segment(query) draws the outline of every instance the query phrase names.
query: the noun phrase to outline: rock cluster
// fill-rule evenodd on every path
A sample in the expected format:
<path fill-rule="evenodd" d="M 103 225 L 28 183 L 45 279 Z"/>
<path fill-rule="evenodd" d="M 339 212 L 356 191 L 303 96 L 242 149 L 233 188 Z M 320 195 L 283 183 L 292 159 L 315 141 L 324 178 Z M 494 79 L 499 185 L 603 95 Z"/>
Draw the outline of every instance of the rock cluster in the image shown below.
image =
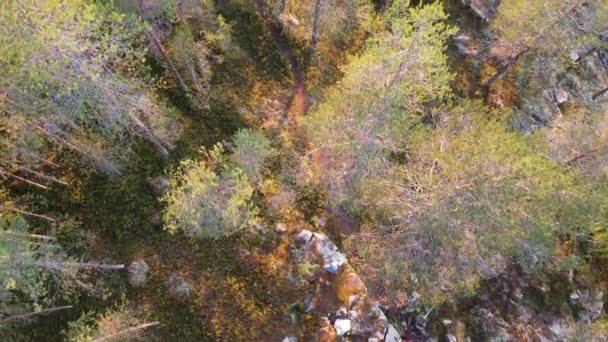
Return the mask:
<path fill-rule="evenodd" d="M 304 312 L 318 314 L 322 319 L 317 335 L 319 341 L 335 341 L 338 337 L 347 340 L 384 341 L 400 341 L 400 336 L 396 329 L 390 326 L 387 318 L 377 302 L 373 301 L 366 297 L 367 290 L 362 280 L 347 262 L 346 258 L 325 234 L 313 232 L 303 229 L 297 235 L 295 239 L 295 247 L 300 255 L 306 255 L 298 262 L 316 263 L 320 266 L 316 278 L 315 286 L 303 300 Z"/>
<path fill-rule="evenodd" d="M 603 293 L 597 289 L 575 282 L 569 283 L 565 278 L 555 283 L 572 289 L 569 296 L 564 296 L 564 288 L 554 288 L 540 279 L 513 266 L 505 273 L 488 282 L 475 299 L 469 299 L 466 304 L 440 308 L 444 328 L 442 332 L 434 331 L 433 335 L 445 336 L 448 341 L 484 340 L 491 341 L 560 341 L 569 340 L 575 337 L 577 324 L 587 324 L 603 315 Z M 452 315 L 446 315 L 445 311 L 451 311 Z M 476 332 L 475 336 L 469 335 L 472 331 Z"/>

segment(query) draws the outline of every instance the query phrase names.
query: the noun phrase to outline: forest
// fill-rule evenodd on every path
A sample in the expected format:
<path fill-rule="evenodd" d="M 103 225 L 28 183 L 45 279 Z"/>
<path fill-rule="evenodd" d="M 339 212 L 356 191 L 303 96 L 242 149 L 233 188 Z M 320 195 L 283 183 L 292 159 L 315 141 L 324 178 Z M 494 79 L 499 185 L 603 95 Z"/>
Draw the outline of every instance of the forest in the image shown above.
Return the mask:
<path fill-rule="evenodd" d="M 403 342 L 432 341 L 608 341 L 608 31 L 608 0 L 1 0 L 0 5 L 0 342 L 216 341 L 334 341 Z"/>

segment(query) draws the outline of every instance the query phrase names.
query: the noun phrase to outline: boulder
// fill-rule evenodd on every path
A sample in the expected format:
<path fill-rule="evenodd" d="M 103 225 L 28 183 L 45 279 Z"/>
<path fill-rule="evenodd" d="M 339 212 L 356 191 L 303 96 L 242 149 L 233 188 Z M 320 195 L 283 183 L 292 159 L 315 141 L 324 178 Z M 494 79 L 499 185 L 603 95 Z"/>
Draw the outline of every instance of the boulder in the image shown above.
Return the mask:
<path fill-rule="evenodd" d="M 281 223 L 277 223 L 275 227 L 275 232 L 279 233 L 280 234 L 287 232 L 288 229 L 285 223 L 279 222 Z"/>
<path fill-rule="evenodd" d="M 564 103 L 568 102 L 569 98 L 569 95 L 567 91 L 561 87 L 557 87 L 553 92 L 554 98 L 557 104 L 560 105 L 564 104 Z"/>
<path fill-rule="evenodd" d="M 129 283 L 134 287 L 140 287 L 144 285 L 147 279 L 147 274 L 149 271 L 149 267 L 147 263 L 142 259 L 138 259 L 133 262 L 129 265 L 127 270 L 128 274 Z"/>
<path fill-rule="evenodd" d="M 400 342 L 402 341 L 401 337 L 399 333 L 393 325 L 389 324 L 388 327 L 384 340 L 384 342 Z"/>
<path fill-rule="evenodd" d="M 574 293 L 570 295 L 570 301 L 574 304 L 578 311 L 578 319 L 587 324 L 603 315 L 603 292 L 596 289 L 577 289 Z"/>
<path fill-rule="evenodd" d="M 158 176 L 154 177 L 149 177 L 146 179 L 149 185 L 150 185 L 154 192 L 160 195 L 165 193 L 167 190 L 169 186 L 169 179 L 165 176 Z"/>
<path fill-rule="evenodd" d="M 169 289 L 170 294 L 179 297 L 185 297 L 189 295 L 194 290 L 194 286 L 188 282 L 176 273 L 172 273 L 170 277 L 167 282 Z"/>
<path fill-rule="evenodd" d="M 300 243 L 301 244 L 307 244 L 311 242 L 314 236 L 312 232 L 308 230 L 304 229 L 297 234 L 296 238 L 296 242 Z"/>
<path fill-rule="evenodd" d="M 366 288 L 363 282 L 357 274 L 353 271 L 349 268 L 339 274 L 335 284 L 336 288 L 336 292 L 338 299 L 348 307 L 350 308 L 359 298 L 365 294 Z"/>
<path fill-rule="evenodd" d="M 336 334 L 340 337 L 341 337 L 347 334 L 351 329 L 351 320 L 346 318 L 337 318 L 334 324 L 334 329 L 336 330 Z"/>

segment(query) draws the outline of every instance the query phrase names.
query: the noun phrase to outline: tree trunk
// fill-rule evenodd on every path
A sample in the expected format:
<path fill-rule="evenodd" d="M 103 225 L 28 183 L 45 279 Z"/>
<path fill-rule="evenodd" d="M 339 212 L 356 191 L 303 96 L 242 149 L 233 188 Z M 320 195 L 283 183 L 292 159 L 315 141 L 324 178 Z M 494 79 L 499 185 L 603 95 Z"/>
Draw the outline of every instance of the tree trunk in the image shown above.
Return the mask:
<path fill-rule="evenodd" d="M 608 87 L 605 88 L 600 91 L 596 93 L 592 96 L 592 99 L 595 100 L 599 97 L 603 95 L 604 93 L 608 92 Z"/>
<path fill-rule="evenodd" d="M 122 174 L 114 164 L 110 161 L 104 158 L 98 156 L 91 152 L 87 151 L 81 146 L 77 146 L 78 142 L 71 142 L 57 135 L 50 132 L 43 127 L 39 124 L 35 123 L 30 123 L 51 141 L 56 143 L 61 146 L 64 146 L 77 152 L 88 159 L 92 161 L 96 164 L 97 168 L 109 175 L 113 176 Z"/>
<path fill-rule="evenodd" d="M 127 337 L 131 334 L 138 332 L 138 331 L 146 329 L 150 327 L 156 326 L 160 324 L 160 322 L 156 321 L 154 322 L 146 323 L 120 331 L 114 334 L 98 338 L 93 340 L 92 342 L 102 342 L 111 340 L 121 336 L 127 336 Z"/>
<path fill-rule="evenodd" d="M 121 270 L 125 268 L 125 264 L 107 264 L 91 262 L 86 263 L 70 262 L 61 262 L 53 260 L 48 259 L 44 259 L 33 262 L 35 265 L 51 271 L 57 271 L 61 272 L 66 270 L 66 268 L 73 267 L 79 269 L 91 269 L 103 271 L 114 270 Z"/>
<path fill-rule="evenodd" d="M 316 0 L 315 9 L 314 13 L 313 26 L 311 40 L 311 48 L 314 54 L 315 50 L 316 52 L 316 47 L 320 38 L 320 23 L 321 9 L 323 4 L 322 1 L 324 0 Z"/>
<path fill-rule="evenodd" d="M 25 215 L 43 219 L 53 223 L 57 223 L 55 219 L 48 216 L 34 213 L 15 208 L 0 206 L 0 211 L 2 210 L 16 212 Z"/>
<path fill-rule="evenodd" d="M 17 169 L 34 175 L 42 179 L 66 186 L 69 184 L 56 178 L 42 173 L 20 165 L 13 163 L 9 161 L 6 161 L 6 163 Z"/>
<path fill-rule="evenodd" d="M 169 69 L 171 73 L 184 93 L 188 94 L 189 90 L 184 80 L 172 61 L 159 39 L 155 35 L 153 30 L 149 30 L 145 34 L 147 38 L 157 49 L 159 53 Z M 139 0 L 137 7 L 138 14 L 143 18 L 142 7 L 142 0 Z"/>
<path fill-rule="evenodd" d="M 0 231 L 0 234 L 22 237 L 26 237 L 34 239 L 38 239 L 48 241 L 53 241 L 56 240 L 52 237 L 44 235 L 32 234 L 18 233 L 10 231 Z"/>
<path fill-rule="evenodd" d="M 189 89 L 186 84 L 184 80 L 161 43 L 156 36 L 153 31 L 146 32 L 146 36 L 151 43 L 156 47 L 159 53 L 167 65 L 172 75 L 173 75 L 182 91 L 187 94 L 189 93 Z"/>
<path fill-rule="evenodd" d="M 0 175 L 5 175 L 3 176 L 13 178 L 33 186 L 44 190 L 48 190 L 48 187 L 39 183 L 35 182 L 19 176 L 7 172 L 1 169 L 0 170 Z"/>
<path fill-rule="evenodd" d="M 512 66 L 516 64 L 521 57 L 531 50 L 529 47 L 525 47 L 509 59 L 506 63 L 499 67 L 497 71 L 487 82 L 483 87 L 484 91 L 484 98 L 487 98 L 489 95 L 492 87 L 495 82 L 499 80 L 506 75 Z"/>
<path fill-rule="evenodd" d="M 169 152 L 161 142 L 159 138 L 157 138 L 155 134 L 134 114 L 131 112 L 129 112 L 128 115 L 131 120 L 139 130 L 144 139 L 151 143 L 156 149 L 161 156 L 166 160 L 169 156 Z"/>
<path fill-rule="evenodd" d="M 72 304 L 67 306 L 63 306 L 52 308 L 42 310 L 37 312 L 33 312 L 19 315 L 11 316 L 2 320 L 0 320 L 0 324 L 1 324 L 12 321 L 22 319 L 26 319 L 34 316 L 52 313 L 55 312 L 73 308 Z"/>

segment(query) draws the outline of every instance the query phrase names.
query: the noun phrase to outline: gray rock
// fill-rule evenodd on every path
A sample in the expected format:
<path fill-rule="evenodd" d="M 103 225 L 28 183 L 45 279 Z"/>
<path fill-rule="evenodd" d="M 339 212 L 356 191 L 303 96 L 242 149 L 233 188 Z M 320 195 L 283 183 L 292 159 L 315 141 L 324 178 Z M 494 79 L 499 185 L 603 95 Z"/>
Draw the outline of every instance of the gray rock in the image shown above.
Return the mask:
<path fill-rule="evenodd" d="M 336 319 L 335 324 L 334 322 L 334 327 L 338 336 L 343 336 L 351 330 L 351 320 L 349 319 Z"/>
<path fill-rule="evenodd" d="M 303 244 L 306 244 L 312 241 L 314 234 L 308 230 L 304 229 L 298 233 L 296 237 L 296 241 Z"/>
<path fill-rule="evenodd" d="M 165 176 L 157 176 L 155 177 L 151 177 L 147 178 L 147 181 L 155 193 L 160 194 L 162 194 L 166 192 L 169 186 L 169 179 Z"/>
<path fill-rule="evenodd" d="M 173 273 L 168 280 L 169 291 L 172 295 L 180 297 L 185 297 L 189 295 L 194 290 L 194 286 L 175 273 Z"/>
<path fill-rule="evenodd" d="M 563 104 L 569 101 L 569 95 L 567 91 L 560 87 L 554 89 L 553 95 L 556 102 L 559 105 Z"/>
<path fill-rule="evenodd" d="M 142 259 L 138 259 L 133 262 L 129 265 L 127 270 L 128 272 L 128 276 L 129 282 L 132 286 L 136 287 L 140 287 L 144 285 L 147 279 L 147 274 L 149 270 L 148 264 Z"/>
<path fill-rule="evenodd" d="M 284 223 L 280 222 L 281 223 L 277 223 L 275 227 L 275 231 L 278 233 L 283 233 L 287 232 L 288 228 L 287 227 Z"/>
<path fill-rule="evenodd" d="M 399 333 L 393 325 L 389 324 L 388 327 L 384 341 L 387 342 L 398 342 L 402 341 L 401 337 Z"/>
<path fill-rule="evenodd" d="M 589 323 L 603 315 L 603 292 L 599 290 L 595 289 L 578 289 L 575 293 L 579 296 L 576 300 L 576 304 L 579 309 L 578 316 L 579 320 L 585 323 Z M 571 297 L 572 300 L 572 294 Z"/>

